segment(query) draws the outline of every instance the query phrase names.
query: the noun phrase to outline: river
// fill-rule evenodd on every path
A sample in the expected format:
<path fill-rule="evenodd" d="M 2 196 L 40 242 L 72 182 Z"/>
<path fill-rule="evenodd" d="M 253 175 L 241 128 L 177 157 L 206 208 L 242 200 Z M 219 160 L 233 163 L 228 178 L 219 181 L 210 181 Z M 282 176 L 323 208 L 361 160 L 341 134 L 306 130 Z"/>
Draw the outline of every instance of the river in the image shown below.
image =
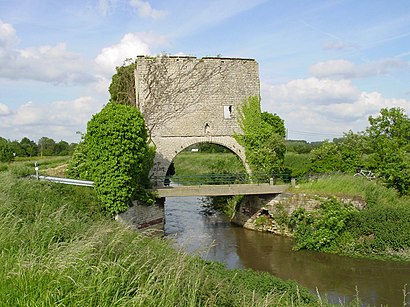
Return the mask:
<path fill-rule="evenodd" d="M 341 303 L 346 304 L 357 295 L 365 305 L 373 305 L 389 304 L 389 306 L 404 306 L 404 300 L 403 289 L 407 283 L 406 292 L 410 291 L 410 264 L 395 262 L 357 259 L 322 253 L 307 251 L 293 251 L 291 239 L 265 233 L 256 232 L 232 225 L 226 217 L 204 204 L 205 199 L 198 197 L 176 197 L 166 199 L 165 206 L 165 235 L 173 240 L 175 246 L 193 254 L 199 255 L 205 259 L 225 263 L 228 268 L 251 268 L 257 270 L 266 271 L 285 280 L 292 279 L 314 292 L 318 291 L 323 299 L 326 295 L 330 303 Z M 410 293 L 406 297 L 406 303 L 410 306 Z"/>

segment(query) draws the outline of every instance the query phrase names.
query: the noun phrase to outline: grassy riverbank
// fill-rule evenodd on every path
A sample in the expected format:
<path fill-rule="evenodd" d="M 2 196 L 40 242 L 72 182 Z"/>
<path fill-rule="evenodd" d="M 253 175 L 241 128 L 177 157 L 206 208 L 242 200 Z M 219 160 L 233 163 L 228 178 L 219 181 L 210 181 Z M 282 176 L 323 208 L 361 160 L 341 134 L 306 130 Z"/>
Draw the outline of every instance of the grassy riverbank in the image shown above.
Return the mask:
<path fill-rule="evenodd" d="M 261 273 L 248 270 L 228 270 L 218 263 L 210 263 L 174 250 L 166 240 L 158 238 L 148 238 L 127 229 L 102 214 L 92 189 L 52 184 L 15 176 L 30 172 L 29 166 L 14 163 L 0 166 L 0 267 L 0 302 L 7 306 L 210 306 L 306 306 L 319 305 L 312 295 L 292 282 L 285 282 L 267 273 Z"/>
<path fill-rule="evenodd" d="M 296 228 L 295 238 L 298 245 L 306 248 L 346 255 L 372 258 L 410 261 L 410 197 L 400 196 L 397 191 L 391 188 L 386 188 L 381 182 L 371 181 L 361 177 L 355 177 L 347 175 L 320 178 L 316 181 L 303 183 L 293 190 L 294 192 L 315 195 L 335 196 L 341 198 L 359 199 L 366 203 L 365 208 L 358 210 L 336 201 L 322 205 L 318 212 L 310 214 L 306 212 L 298 216 L 294 215 L 293 223 L 298 219 L 294 228 Z M 302 232 L 298 231 L 298 222 L 302 227 Z M 327 243 L 318 243 L 323 239 Z"/>

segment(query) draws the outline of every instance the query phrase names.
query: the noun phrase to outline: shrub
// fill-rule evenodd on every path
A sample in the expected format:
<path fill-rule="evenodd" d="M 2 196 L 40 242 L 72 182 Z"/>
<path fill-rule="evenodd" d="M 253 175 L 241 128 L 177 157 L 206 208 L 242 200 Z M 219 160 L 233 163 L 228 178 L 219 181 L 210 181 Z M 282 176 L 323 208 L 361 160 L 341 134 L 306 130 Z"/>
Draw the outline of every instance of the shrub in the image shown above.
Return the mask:
<path fill-rule="evenodd" d="M 384 206 L 379 206 L 358 212 L 352 215 L 352 219 L 348 222 L 348 227 L 354 236 L 363 239 L 358 242 L 362 244 L 367 244 L 371 252 L 382 252 L 388 249 L 396 251 L 405 250 L 410 248 L 410 208 L 406 206 L 395 208 Z M 369 238 L 369 240 L 365 240 L 365 238 Z"/>
<path fill-rule="evenodd" d="M 94 182 L 97 195 L 107 211 L 112 214 L 126 211 L 132 199 L 136 196 L 137 192 L 144 189 L 148 183 L 148 172 L 152 165 L 153 152 L 147 144 L 147 132 L 143 118 L 139 110 L 134 107 L 118 104 L 108 103 L 101 112 L 95 115 L 88 123 L 85 137 L 86 151 L 86 166 L 90 173 L 90 177 Z"/>
<path fill-rule="evenodd" d="M 335 199 L 333 199 L 323 202 L 318 210 L 312 213 L 307 213 L 304 209 L 297 210 L 293 213 L 290 219 L 291 226 L 295 229 L 294 236 L 296 245 L 296 249 L 300 249 L 305 248 L 310 250 L 325 251 L 329 252 L 336 251 L 339 245 L 340 238 L 350 237 L 345 234 L 347 231 L 347 223 L 355 210 L 352 206 L 343 204 Z"/>

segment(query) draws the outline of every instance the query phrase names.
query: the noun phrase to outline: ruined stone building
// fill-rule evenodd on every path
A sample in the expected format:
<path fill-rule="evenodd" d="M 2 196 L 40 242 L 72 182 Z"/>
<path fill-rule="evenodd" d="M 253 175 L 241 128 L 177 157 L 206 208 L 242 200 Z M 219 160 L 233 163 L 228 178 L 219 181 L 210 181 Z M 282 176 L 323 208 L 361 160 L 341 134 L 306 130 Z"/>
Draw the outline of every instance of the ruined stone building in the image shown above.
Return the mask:
<path fill-rule="evenodd" d="M 169 166 L 179 152 L 191 145 L 202 142 L 208 142 L 223 145 L 239 156 L 248 171 L 244 150 L 233 137 L 234 133 L 241 133 L 238 121 L 238 111 L 242 103 L 250 96 L 260 96 L 260 86 L 257 61 L 250 59 L 209 57 L 200 58 L 185 56 L 165 56 L 155 57 L 139 56 L 136 61 L 135 80 L 137 106 L 144 115 L 150 133 L 157 150 L 153 172 L 154 176 L 165 176 Z"/>

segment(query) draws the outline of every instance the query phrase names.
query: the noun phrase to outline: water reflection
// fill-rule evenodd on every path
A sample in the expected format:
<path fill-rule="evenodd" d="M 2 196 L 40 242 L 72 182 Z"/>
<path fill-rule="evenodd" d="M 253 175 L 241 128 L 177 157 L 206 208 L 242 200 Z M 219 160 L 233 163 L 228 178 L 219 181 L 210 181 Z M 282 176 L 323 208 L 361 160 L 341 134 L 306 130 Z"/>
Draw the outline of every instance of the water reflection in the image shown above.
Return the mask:
<path fill-rule="evenodd" d="M 164 232 L 175 240 L 175 245 L 209 260 L 224 262 L 228 268 L 252 268 L 256 270 L 267 271 L 283 279 L 293 279 L 313 291 L 317 288 L 322 295 L 327 295 L 330 301 L 336 303 L 341 302 L 345 303 L 351 300 L 356 294 L 357 285 L 359 296 L 364 303 L 373 305 L 388 304 L 392 306 L 403 306 L 403 288 L 406 283 L 410 286 L 410 264 L 355 259 L 328 254 L 304 251 L 292 252 L 292 243 L 289 239 L 269 234 L 250 231 L 233 226 L 223 215 L 203 207 L 202 198 L 192 197 L 184 198 L 170 198 L 166 200 L 165 207 L 166 220 Z M 406 302 L 410 305 L 410 294 Z"/>

